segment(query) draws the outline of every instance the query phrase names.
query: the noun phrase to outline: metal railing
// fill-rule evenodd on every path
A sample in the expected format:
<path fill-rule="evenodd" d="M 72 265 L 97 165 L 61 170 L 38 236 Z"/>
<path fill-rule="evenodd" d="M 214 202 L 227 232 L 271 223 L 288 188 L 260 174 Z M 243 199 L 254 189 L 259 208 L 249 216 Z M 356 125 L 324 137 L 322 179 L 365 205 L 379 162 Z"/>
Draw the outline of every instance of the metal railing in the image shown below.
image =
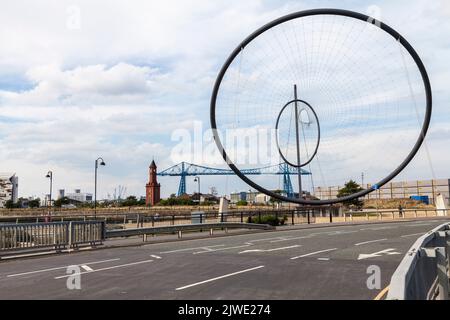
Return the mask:
<path fill-rule="evenodd" d="M 91 221 L 87 222 L 65 222 L 43 223 L 9 224 L 0 224 L 0 252 L 4 251 L 8 252 L 11 251 L 31 249 L 53 248 L 57 249 L 68 248 L 73 248 L 83 244 L 97 244 L 102 242 L 105 238 L 105 225 L 104 221 Z"/>
<path fill-rule="evenodd" d="M 284 223 L 290 225 L 343 222 L 354 222 L 396 220 L 432 217 L 442 217 L 449 216 L 450 210 L 423 209 L 381 210 L 360 211 L 343 213 L 339 212 L 339 208 L 334 207 L 328 208 L 308 208 L 268 210 L 266 209 L 256 210 L 230 211 L 224 215 L 225 220 L 222 222 L 222 216 L 215 212 L 204 212 L 200 217 L 203 223 L 224 222 L 238 222 L 243 223 L 256 220 L 268 215 L 280 217 L 280 219 L 285 218 Z M 175 214 L 157 213 L 152 213 L 136 211 L 131 211 L 126 213 L 97 216 L 97 220 L 102 220 L 110 227 L 121 227 L 125 228 L 167 226 L 181 224 L 188 224 L 191 220 L 191 213 L 182 212 Z M 0 218 L 0 224 L 5 223 L 34 223 L 45 222 L 45 216 L 6 216 Z M 52 222 L 80 221 L 94 221 L 94 215 L 66 215 L 62 216 L 51 216 Z"/>
<path fill-rule="evenodd" d="M 144 236 L 144 240 L 147 235 L 166 234 L 178 234 L 178 238 L 182 238 L 183 232 L 191 232 L 207 230 L 209 231 L 210 235 L 213 235 L 214 230 L 223 230 L 228 233 L 228 229 L 243 229 L 266 230 L 273 230 L 276 228 L 269 225 L 245 223 L 231 223 L 226 222 L 222 223 L 196 224 L 184 225 L 180 225 L 160 227 L 145 228 L 141 228 L 118 230 L 112 230 L 106 231 L 106 239 L 115 238 L 137 236 Z"/>
<path fill-rule="evenodd" d="M 436 228 L 418 239 L 408 252 L 391 278 L 391 282 L 387 299 L 390 300 L 450 300 L 449 284 L 450 272 L 450 222 Z"/>

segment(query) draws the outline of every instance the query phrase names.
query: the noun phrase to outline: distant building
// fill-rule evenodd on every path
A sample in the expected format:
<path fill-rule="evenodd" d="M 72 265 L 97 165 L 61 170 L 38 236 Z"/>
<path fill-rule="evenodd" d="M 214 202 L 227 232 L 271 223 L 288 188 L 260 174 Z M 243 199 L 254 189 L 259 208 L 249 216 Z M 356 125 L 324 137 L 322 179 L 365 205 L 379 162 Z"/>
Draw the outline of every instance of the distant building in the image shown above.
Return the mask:
<path fill-rule="evenodd" d="M 245 192 L 240 192 L 238 193 L 232 193 L 230 196 L 231 203 L 233 204 L 237 203 L 241 201 L 246 201 L 247 197 L 247 193 Z"/>
<path fill-rule="evenodd" d="M 146 203 L 147 207 L 149 205 L 153 206 L 159 203 L 161 199 L 160 198 L 160 185 L 157 181 L 157 167 L 154 160 L 152 162 L 149 168 L 149 181 L 147 185 L 146 183 Z"/>
<path fill-rule="evenodd" d="M 447 204 L 450 204 L 450 179 L 441 179 L 439 180 L 409 181 L 410 182 L 395 182 L 389 183 L 378 190 L 371 193 L 365 197 L 366 200 L 377 199 L 383 200 L 396 199 L 408 199 L 414 197 L 428 196 L 433 205 L 437 195 L 442 194 Z M 317 187 L 314 191 L 314 195 L 321 200 L 325 200 L 336 199 L 339 191 L 343 186 L 335 186 L 333 187 Z M 362 187 L 365 189 L 371 189 L 373 186 L 369 184 Z"/>
<path fill-rule="evenodd" d="M 60 189 L 59 191 L 58 189 L 58 194 L 57 199 L 61 199 L 65 197 L 65 191 L 64 189 Z"/>
<path fill-rule="evenodd" d="M 14 174 L 5 173 L 1 173 L 0 176 L 0 207 L 5 207 L 5 205 L 8 200 L 12 200 L 14 202 L 12 203 L 17 203 L 18 199 L 18 177 Z"/>
<path fill-rule="evenodd" d="M 93 194 L 91 193 L 82 193 L 80 189 L 75 189 L 75 192 L 73 193 L 65 193 L 64 190 L 63 190 L 59 190 L 59 195 L 57 196 L 60 196 L 62 191 L 62 194 L 65 194 L 65 197 L 69 199 L 79 203 L 83 203 L 92 202 L 93 200 Z"/>

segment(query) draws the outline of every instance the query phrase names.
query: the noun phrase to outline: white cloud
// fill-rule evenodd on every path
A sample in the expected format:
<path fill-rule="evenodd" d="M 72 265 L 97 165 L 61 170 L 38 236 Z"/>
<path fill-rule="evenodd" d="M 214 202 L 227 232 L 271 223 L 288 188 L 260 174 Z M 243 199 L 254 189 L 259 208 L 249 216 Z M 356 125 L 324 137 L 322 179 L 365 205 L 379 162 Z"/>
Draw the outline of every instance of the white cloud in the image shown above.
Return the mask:
<path fill-rule="evenodd" d="M 170 165 L 170 136 L 173 130 L 183 128 L 192 130 L 194 120 L 202 120 L 204 129 L 208 128 L 210 93 L 218 70 L 230 52 L 247 35 L 266 22 L 291 11 L 328 5 L 328 1 L 299 1 L 227 0 L 168 0 L 163 2 L 154 0 L 124 1 L 16 1 L 3 4 L 0 12 L 0 105 L 0 140 L 2 171 L 17 171 L 21 180 L 20 195 L 43 194 L 46 182 L 40 175 L 52 167 L 57 175 L 57 187 L 92 189 L 92 161 L 101 154 L 109 164 L 102 173 L 103 190 L 112 192 L 112 188 L 120 184 L 127 186 L 130 194 L 143 194 L 148 162 L 155 156 L 161 169 Z M 416 1 L 412 3 L 406 0 L 397 2 L 387 1 L 371 1 L 382 9 L 382 18 L 406 36 L 423 57 L 431 76 L 437 101 L 449 101 L 446 91 L 450 74 L 447 65 L 449 54 L 450 11 L 448 1 Z M 438 175 L 445 175 L 447 166 L 440 151 L 445 145 L 443 137 L 448 135 L 441 126 L 438 134 L 430 135 L 429 143 Z M 74 11 L 66 11 L 71 5 L 80 9 L 80 28 L 67 28 Z M 230 177 L 230 186 L 220 188 L 224 181 L 211 179 L 222 191 L 246 188 L 236 179 Z M 176 191 L 177 179 L 164 179 L 163 194 L 169 194 Z M 449 115 L 445 105 L 437 106 L 436 120 L 443 121 Z M 357 7 L 351 1 L 342 3 L 343 7 L 361 11 L 370 5 L 360 2 Z M 422 157 L 411 168 L 426 173 Z M 273 184 L 275 179 L 265 179 L 266 183 Z M 8 89 L 1 87 L 6 82 Z"/>

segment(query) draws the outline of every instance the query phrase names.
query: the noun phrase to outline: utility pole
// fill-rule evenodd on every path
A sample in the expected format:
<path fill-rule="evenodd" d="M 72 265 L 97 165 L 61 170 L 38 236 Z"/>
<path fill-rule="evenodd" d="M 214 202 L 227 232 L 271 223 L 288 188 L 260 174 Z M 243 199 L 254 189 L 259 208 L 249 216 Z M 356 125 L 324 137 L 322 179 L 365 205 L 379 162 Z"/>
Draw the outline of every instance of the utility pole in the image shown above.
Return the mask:
<path fill-rule="evenodd" d="M 297 85 L 295 83 L 294 88 L 295 109 L 296 134 L 297 158 L 298 172 L 299 197 L 299 199 L 303 199 L 302 188 L 302 176 L 301 178 L 302 173 L 301 164 L 300 143 L 299 122 L 298 101 Z"/>

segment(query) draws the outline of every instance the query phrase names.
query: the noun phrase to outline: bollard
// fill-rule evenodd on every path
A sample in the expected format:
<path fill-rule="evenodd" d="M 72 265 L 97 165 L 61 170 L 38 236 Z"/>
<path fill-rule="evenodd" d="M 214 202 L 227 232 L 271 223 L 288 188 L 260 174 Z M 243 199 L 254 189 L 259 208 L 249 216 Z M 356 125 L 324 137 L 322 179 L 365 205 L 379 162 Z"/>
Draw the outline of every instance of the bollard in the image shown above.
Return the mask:
<path fill-rule="evenodd" d="M 353 222 L 353 216 L 354 215 L 350 214 L 350 221 Z"/>
<path fill-rule="evenodd" d="M 345 212 L 344 215 L 344 222 L 347 222 L 347 217 Z"/>
<path fill-rule="evenodd" d="M 392 216 L 392 220 L 395 220 L 395 213 L 393 211 Z"/>
<path fill-rule="evenodd" d="M 367 212 L 366 217 L 368 222 L 370 219 L 369 218 L 369 214 Z"/>
<path fill-rule="evenodd" d="M 214 232 L 213 228 L 211 228 L 210 231 L 210 236 L 213 236 Z"/>
<path fill-rule="evenodd" d="M 178 231 L 178 238 L 181 239 L 182 237 L 182 231 L 180 231 L 182 230 Z"/>

